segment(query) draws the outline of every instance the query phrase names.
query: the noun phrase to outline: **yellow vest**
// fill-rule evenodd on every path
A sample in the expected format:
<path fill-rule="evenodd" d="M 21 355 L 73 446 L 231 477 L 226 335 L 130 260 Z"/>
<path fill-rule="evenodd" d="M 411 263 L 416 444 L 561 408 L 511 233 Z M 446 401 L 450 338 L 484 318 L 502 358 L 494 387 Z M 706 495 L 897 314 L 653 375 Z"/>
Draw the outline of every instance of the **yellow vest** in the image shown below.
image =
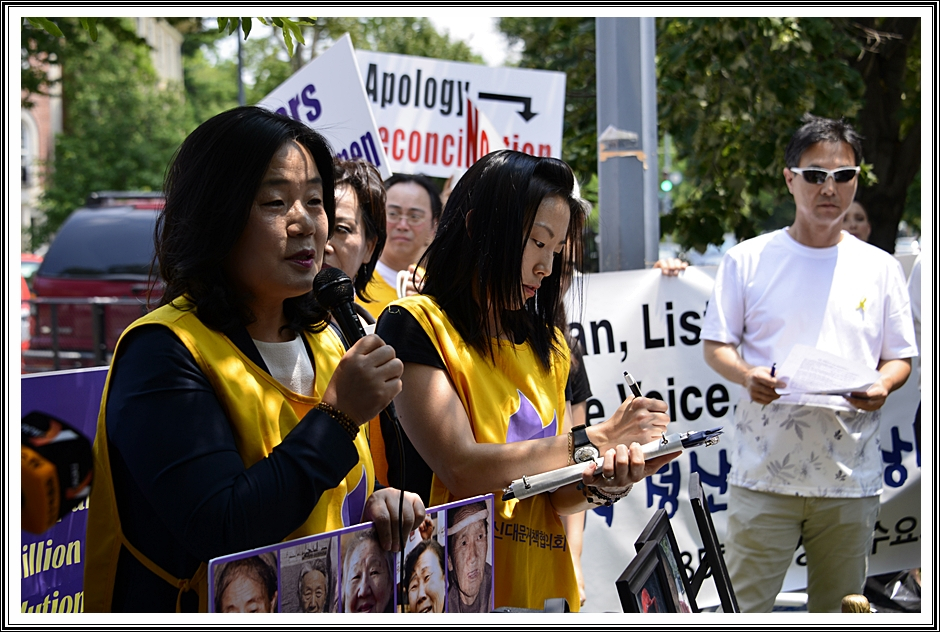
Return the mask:
<path fill-rule="evenodd" d="M 398 298 L 397 290 L 386 282 L 378 272 L 374 272 L 365 291 L 371 302 L 365 303 L 356 296 L 356 302 L 363 306 L 376 320 L 387 305 Z"/>
<path fill-rule="evenodd" d="M 480 443 L 497 443 L 562 434 L 566 384 L 569 362 L 566 344 L 562 354 L 553 354 L 550 369 L 545 370 L 528 343 L 517 345 L 505 340 L 496 341 L 495 364 L 465 343 L 448 317 L 429 296 L 411 296 L 392 303 L 407 309 L 418 321 L 438 351 L 470 421 L 476 441 Z M 501 501 L 501 490 L 496 492 L 494 536 L 495 607 L 510 606 L 542 609 L 547 598 L 565 597 L 573 611 L 578 611 L 580 602 L 575 574 L 564 528 L 547 495 L 543 494 L 523 500 Z M 431 506 L 458 500 L 435 475 L 432 480 Z"/>
<path fill-rule="evenodd" d="M 305 334 L 315 360 L 314 396 L 309 397 L 292 392 L 248 358 L 224 335 L 205 326 L 191 310 L 178 309 L 185 301 L 178 299 L 171 305 L 164 306 L 137 320 L 121 336 L 114 356 L 128 332 L 139 326 L 157 324 L 168 327 L 182 341 L 212 385 L 229 419 L 239 452 L 246 468 L 268 456 L 308 411 L 318 404 L 345 349 L 330 327 L 317 334 Z M 207 610 L 206 559 L 192 578 L 175 578 L 141 554 L 123 535 L 118 514 L 109 460 L 105 414 L 111 375 L 109 371 L 100 407 L 94 447 L 95 482 L 89 500 L 84 588 L 84 609 L 88 612 L 110 612 L 119 551 L 123 545 L 147 568 L 184 592 L 194 589 L 199 593 L 199 611 Z M 366 433 L 360 432 L 355 442 L 360 461 L 337 487 L 324 493 L 306 521 L 284 540 L 289 540 L 344 527 L 343 505 L 348 493 L 356 490 L 358 496 L 368 498 L 374 490 L 374 473 Z M 358 524 L 360 516 L 352 516 L 351 524 Z"/>

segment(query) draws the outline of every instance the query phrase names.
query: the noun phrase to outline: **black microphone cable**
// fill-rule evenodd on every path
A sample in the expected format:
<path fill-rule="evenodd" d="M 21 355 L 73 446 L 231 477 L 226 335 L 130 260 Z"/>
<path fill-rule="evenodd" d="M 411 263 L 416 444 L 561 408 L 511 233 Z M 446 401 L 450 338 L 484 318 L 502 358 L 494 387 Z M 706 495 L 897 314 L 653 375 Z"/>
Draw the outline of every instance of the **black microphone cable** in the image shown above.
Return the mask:
<path fill-rule="evenodd" d="M 325 268 L 316 275 L 313 285 L 314 294 L 318 303 L 329 311 L 335 319 L 344 338 L 347 349 L 366 335 L 353 306 L 354 290 L 351 279 L 339 268 Z M 400 548 L 399 565 L 399 605 L 403 604 L 406 589 L 404 575 L 405 559 L 405 541 L 403 523 L 403 512 L 406 469 L 400 423 L 392 400 L 380 414 L 394 427 L 398 451 L 400 467 L 398 528 Z"/>

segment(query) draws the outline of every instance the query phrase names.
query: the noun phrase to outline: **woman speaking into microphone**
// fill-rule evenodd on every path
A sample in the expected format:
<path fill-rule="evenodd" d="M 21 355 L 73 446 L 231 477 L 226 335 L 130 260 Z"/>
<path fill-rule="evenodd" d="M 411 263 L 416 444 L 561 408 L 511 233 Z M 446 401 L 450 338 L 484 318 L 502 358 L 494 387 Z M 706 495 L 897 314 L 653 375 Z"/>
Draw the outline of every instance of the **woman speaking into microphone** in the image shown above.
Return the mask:
<path fill-rule="evenodd" d="M 395 348 L 404 365 L 402 392 L 394 399 L 401 424 L 417 450 L 433 471 L 430 505 L 496 491 L 494 568 L 495 605 L 542 609 L 547 598 L 565 597 L 575 611 L 581 602 L 560 516 L 622 499 L 634 483 L 657 470 L 675 454 L 645 461 L 639 445 L 661 437 L 669 420 L 664 402 L 643 398 L 628 399 L 606 423 L 562 432 L 569 354 L 563 334 L 555 325 L 569 280 L 579 260 L 583 206 L 573 197 L 574 177 L 565 162 L 504 150 L 485 155 L 466 172 L 450 195 L 436 235 L 420 264 L 427 269 L 422 294 L 393 301 L 378 320 L 377 333 Z M 522 500 L 501 501 L 500 491 L 513 480 L 579 462 L 592 452 L 605 458 L 602 471 L 586 463 L 582 482 Z"/>
<path fill-rule="evenodd" d="M 206 609 L 206 565 L 211 558 L 373 520 L 384 549 L 397 550 L 398 491 L 389 488 L 374 492 L 374 472 L 365 433 L 358 431 L 400 392 L 402 366 L 393 349 L 371 334 L 346 351 L 337 335 L 327 326 L 328 314 L 312 297 L 312 286 L 335 222 L 334 180 L 330 147 L 319 134 L 300 122 L 259 108 L 241 107 L 215 116 L 196 129 L 181 145 L 168 171 L 165 184 L 166 204 L 157 221 L 155 258 L 164 288 L 159 308 L 130 325 L 117 344 L 102 400 L 95 444 L 96 482 L 89 505 L 84 603 L 86 611 L 194 611 Z M 406 533 L 423 519 L 424 507 L 417 495 L 407 494 L 401 518 Z"/>

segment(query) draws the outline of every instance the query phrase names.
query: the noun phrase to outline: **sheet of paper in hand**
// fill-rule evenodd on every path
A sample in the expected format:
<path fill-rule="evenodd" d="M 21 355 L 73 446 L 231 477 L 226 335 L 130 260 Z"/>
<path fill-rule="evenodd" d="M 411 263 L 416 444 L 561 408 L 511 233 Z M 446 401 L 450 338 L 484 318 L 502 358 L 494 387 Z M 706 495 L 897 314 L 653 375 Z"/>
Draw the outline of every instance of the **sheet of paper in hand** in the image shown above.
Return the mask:
<path fill-rule="evenodd" d="M 787 383 L 787 388 L 776 391 L 781 395 L 809 394 L 832 395 L 844 395 L 854 392 L 865 392 L 880 376 L 878 371 L 830 353 L 797 343 L 777 372 L 777 377 Z"/>

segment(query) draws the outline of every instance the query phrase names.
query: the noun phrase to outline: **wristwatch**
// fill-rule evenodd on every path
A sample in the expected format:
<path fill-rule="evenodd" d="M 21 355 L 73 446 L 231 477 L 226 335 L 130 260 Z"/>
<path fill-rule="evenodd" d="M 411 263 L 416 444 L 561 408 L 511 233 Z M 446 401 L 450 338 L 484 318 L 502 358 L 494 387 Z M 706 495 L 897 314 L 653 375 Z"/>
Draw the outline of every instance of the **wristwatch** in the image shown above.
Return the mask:
<path fill-rule="evenodd" d="M 579 425 L 571 429 L 572 439 L 572 458 L 575 463 L 583 463 L 598 458 L 600 454 L 598 448 L 592 444 L 586 432 L 586 425 Z"/>

